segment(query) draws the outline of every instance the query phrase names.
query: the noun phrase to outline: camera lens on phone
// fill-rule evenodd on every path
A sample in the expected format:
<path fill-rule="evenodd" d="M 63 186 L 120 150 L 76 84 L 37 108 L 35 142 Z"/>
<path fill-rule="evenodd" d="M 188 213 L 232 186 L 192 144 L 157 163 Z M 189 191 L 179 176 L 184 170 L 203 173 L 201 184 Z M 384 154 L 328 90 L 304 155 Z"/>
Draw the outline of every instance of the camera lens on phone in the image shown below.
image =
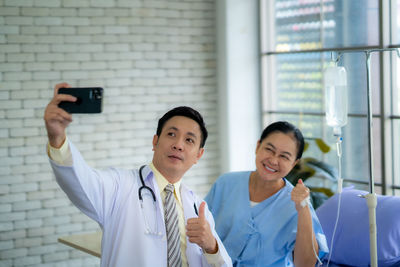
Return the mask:
<path fill-rule="evenodd" d="M 101 91 L 98 89 L 94 89 L 94 97 L 97 101 L 98 100 L 102 98 Z"/>

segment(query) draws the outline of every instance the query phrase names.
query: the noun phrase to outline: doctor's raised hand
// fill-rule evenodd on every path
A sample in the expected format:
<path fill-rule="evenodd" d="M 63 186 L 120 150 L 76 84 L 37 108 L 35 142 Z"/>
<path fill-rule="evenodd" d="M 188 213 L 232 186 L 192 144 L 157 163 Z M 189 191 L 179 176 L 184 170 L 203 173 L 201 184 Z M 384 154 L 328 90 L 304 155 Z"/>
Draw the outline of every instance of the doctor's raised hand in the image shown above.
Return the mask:
<path fill-rule="evenodd" d="M 187 220 L 186 228 L 187 232 L 186 233 L 190 242 L 195 243 L 208 253 L 213 254 L 218 251 L 218 247 L 217 242 L 215 238 L 212 233 L 210 226 L 205 216 L 205 204 L 204 200 L 199 207 L 199 213 L 198 218 L 191 218 Z"/>
<path fill-rule="evenodd" d="M 61 108 L 58 107 L 58 104 L 63 101 L 75 102 L 77 98 L 71 95 L 63 94 L 58 94 L 58 90 L 61 88 L 67 88 L 72 87 L 67 83 L 61 83 L 56 85 L 54 91 L 54 95 L 52 99 L 45 109 L 44 118 L 49 141 L 49 143 L 52 147 L 59 148 L 64 142 L 66 137 L 65 132 L 66 127 L 72 122 L 72 115 L 67 112 Z"/>

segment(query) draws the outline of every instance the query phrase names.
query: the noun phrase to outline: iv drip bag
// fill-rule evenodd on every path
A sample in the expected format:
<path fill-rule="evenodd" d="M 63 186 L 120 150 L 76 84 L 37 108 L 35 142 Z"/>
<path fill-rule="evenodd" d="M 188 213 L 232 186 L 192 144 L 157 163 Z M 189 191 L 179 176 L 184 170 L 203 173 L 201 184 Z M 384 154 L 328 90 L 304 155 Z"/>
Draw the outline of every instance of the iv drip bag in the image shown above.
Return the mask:
<path fill-rule="evenodd" d="M 340 66 L 330 66 L 325 69 L 324 74 L 325 99 L 326 115 L 326 119 L 328 126 L 333 127 L 334 131 L 334 135 L 341 136 L 341 131 L 340 127 L 346 126 L 347 122 L 348 105 L 347 100 L 347 77 L 345 68 Z"/>

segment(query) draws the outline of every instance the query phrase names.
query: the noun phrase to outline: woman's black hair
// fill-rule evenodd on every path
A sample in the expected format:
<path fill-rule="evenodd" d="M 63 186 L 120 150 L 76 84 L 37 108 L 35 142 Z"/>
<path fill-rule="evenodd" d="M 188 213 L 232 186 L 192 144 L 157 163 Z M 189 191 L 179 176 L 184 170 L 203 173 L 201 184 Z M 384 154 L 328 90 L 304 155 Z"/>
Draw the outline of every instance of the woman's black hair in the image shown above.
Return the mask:
<path fill-rule="evenodd" d="M 262 133 L 259 141 L 260 143 L 267 137 L 272 133 L 277 132 L 281 132 L 285 134 L 287 134 L 292 133 L 296 140 L 297 146 L 298 151 L 297 152 L 296 160 L 301 158 L 303 153 L 304 147 L 304 139 L 302 134 L 300 130 L 292 124 L 286 121 L 278 121 L 269 125 L 264 129 Z"/>
<path fill-rule="evenodd" d="M 156 133 L 158 137 L 159 136 L 160 136 L 163 127 L 166 122 L 170 119 L 175 116 L 181 116 L 189 118 L 197 122 L 200 128 L 202 136 L 201 137 L 200 148 L 204 147 L 208 134 L 203 118 L 199 112 L 190 107 L 184 106 L 180 106 L 171 110 L 166 113 L 159 119 Z"/>

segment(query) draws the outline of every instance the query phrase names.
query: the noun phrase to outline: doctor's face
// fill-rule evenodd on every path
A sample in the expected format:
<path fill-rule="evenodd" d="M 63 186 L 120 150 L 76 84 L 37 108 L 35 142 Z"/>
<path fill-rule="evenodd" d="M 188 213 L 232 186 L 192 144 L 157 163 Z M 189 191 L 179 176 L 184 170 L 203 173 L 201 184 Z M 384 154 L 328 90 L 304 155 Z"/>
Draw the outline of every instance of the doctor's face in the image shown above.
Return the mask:
<path fill-rule="evenodd" d="M 153 140 L 153 149 L 154 153 L 153 158 L 153 164 L 157 169 L 170 183 L 174 183 L 181 179 L 181 178 L 188 169 L 200 159 L 204 152 L 204 148 L 200 148 L 201 138 L 201 131 L 197 122 L 189 118 L 182 116 L 174 116 L 165 123 L 159 136 L 154 135 Z"/>
<path fill-rule="evenodd" d="M 258 142 L 256 150 L 256 164 L 257 172 L 262 179 L 266 181 L 277 181 L 286 176 L 296 164 L 298 160 L 296 160 L 297 150 L 297 145 L 296 140 L 292 133 L 287 134 L 277 131 L 270 134 L 265 138 L 264 138 L 262 142 Z"/>

